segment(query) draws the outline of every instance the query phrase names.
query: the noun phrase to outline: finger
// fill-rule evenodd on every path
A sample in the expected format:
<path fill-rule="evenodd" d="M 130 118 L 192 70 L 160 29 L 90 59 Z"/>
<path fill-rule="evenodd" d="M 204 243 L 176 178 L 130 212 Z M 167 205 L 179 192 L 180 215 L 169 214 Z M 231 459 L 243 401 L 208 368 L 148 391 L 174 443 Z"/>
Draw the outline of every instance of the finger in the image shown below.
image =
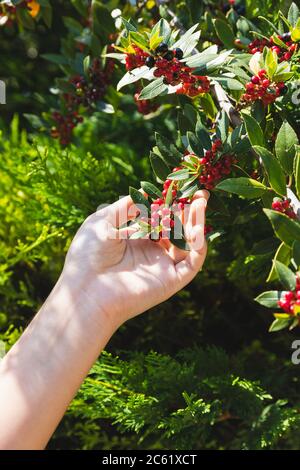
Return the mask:
<path fill-rule="evenodd" d="M 207 202 L 202 196 L 201 198 L 194 200 L 191 206 L 187 223 L 185 227 L 185 235 L 188 242 L 192 250 L 199 250 L 203 247 L 204 241 L 205 214 Z"/>
<path fill-rule="evenodd" d="M 100 207 L 98 211 L 95 214 L 96 218 L 104 218 L 115 227 L 120 227 L 128 222 L 128 221 L 133 220 L 138 216 L 140 212 L 138 207 L 133 203 L 132 199 L 129 195 L 119 199 L 119 200 L 110 205 L 105 206 L 104 208 Z"/>

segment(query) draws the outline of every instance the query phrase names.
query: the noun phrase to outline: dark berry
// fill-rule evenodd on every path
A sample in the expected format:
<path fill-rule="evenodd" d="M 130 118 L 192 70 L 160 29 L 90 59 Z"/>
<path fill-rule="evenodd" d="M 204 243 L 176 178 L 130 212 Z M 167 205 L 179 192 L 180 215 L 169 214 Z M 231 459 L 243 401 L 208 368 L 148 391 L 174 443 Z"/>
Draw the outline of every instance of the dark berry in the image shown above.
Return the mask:
<path fill-rule="evenodd" d="M 284 95 L 288 92 L 288 88 L 286 85 L 280 89 L 280 95 Z"/>
<path fill-rule="evenodd" d="M 182 49 L 178 48 L 176 48 L 174 52 L 175 52 L 175 57 L 180 60 L 181 59 L 183 58 L 183 53 Z"/>
<path fill-rule="evenodd" d="M 164 58 L 165 59 L 169 61 L 173 60 L 174 56 L 174 55 L 173 51 L 169 51 L 163 56 Z"/>
<path fill-rule="evenodd" d="M 281 37 L 282 40 L 285 41 L 290 40 L 291 36 L 291 32 L 286 32 L 288 33 L 284 33 Z"/>
<path fill-rule="evenodd" d="M 167 52 L 168 51 L 168 47 L 167 43 L 163 42 L 161 42 L 156 49 L 156 53 L 160 54 L 163 53 Z"/>
<path fill-rule="evenodd" d="M 237 14 L 242 15 L 246 14 L 245 13 L 245 6 L 241 5 L 236 5 L 238 6 L 234 6 L 234 10 L 235 10 Z"/>
<path fill-rule="evenodd" d="M 155 64 L 155 60 L 152 56 L 148 56 L 145 61 L 145 65 L 149 67 L 150 68 L 152 68 Z"/>

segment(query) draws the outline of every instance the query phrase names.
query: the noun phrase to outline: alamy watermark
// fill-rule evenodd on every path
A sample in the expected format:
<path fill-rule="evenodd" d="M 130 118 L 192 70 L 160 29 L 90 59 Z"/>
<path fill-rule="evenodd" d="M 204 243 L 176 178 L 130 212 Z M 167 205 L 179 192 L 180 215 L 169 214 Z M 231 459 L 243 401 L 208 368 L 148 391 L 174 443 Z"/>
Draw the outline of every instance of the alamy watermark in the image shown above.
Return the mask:
<path fill-rule="evenodd" d="M 299 365 L 300 363 L 300 340 L 294 340 L 291 346 L 292 349 L 294 350 L 291 356 L 291 362 L 295 365 Z"/>
<path fill-rule="evenodd" d="M 4 81 L 0 80 L 0 104 L 6 104 L 6 86 Z"/>

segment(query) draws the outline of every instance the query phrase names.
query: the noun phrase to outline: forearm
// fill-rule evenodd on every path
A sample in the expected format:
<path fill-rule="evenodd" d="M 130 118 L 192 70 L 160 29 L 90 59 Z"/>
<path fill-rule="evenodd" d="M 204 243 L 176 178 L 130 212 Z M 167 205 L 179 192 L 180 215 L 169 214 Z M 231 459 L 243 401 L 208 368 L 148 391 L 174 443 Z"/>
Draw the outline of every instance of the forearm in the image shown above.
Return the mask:
<path fill-rule="evenodd" d="M 100 308 L 96 311 L 87 306 L 87 301 L 81 289 L 74 285 L 69 285 L 63 274 L 48 299 L 20 339 L 5 357 L 0 364 L 0 449 L 37 449 L 44 448 L 84 378 L 101 351 L 113 333 L 115 329 Z"/>

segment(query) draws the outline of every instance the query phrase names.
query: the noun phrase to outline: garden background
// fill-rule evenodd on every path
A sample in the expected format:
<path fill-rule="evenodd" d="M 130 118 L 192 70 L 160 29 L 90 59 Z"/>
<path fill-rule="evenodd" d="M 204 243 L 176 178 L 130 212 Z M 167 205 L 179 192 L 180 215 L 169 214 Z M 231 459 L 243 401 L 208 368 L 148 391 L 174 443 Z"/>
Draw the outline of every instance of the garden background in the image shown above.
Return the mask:
<path fill-rule="evenodd" d="M 275 22 L 280 8 L 286 15 L 291 2 L 249 0 L 235 3 L 234 8 L 222 1 L 114 1 L 92 2 L 86 0 L 39 0 L 35 2 L 14 2 L 9 13 L 5 5 L 0 20 L 0 79 L 6 82 L 6 105 L 0 105 L 0 337 L 9 348 L 16 340 L 50 292 L 62 268 L 68 245 L 82 221 L 102 203 L 112 202 L 121 195 L 127 194 L 129 186 L 138 188 L 141 180 L 154 181 L 148 154 L 155 143 L 155 131 L 176 142 L 178 126 L 178 108 L 193 106 L 193 100 L 176 101 L 176 97 L 158 97 L 146 111 L 134 98 L 134 84 L 117 92 L 116 85 L 125 72 L 124 67 L 112 58 L 103 65 L 103 57 L 122 29 L 120 15 L 150 29 L 164 15 L 170 22 L 176 18 L 185 31 L 197 22 L 202 33 L 200 43 L 223 45 L 211 20 L 218 18 L 226 20 L 231 10 L 262 28 L 259 14 Z M 209 243 L 209 253 L 204 269 L 189 286 L 168 301 L 124 325 L 115 335 L 89 375 L 49 444 L 50 449 L 300 449 L 300 430 L 299 367 L 291 363 L 292 342 L 299 337 L 299 328 L 268 333 L 271 311 L 252 300 L 266 289 L 266 279 L 272 265 L 272 254 L 278 246 L 271 226 L 263 211 L 242 198 L 229 197 L 230 223 L 226 222 L 223 234 Z M 53 112 L 65 112 L 66 102 L 62 95 L 69 92 L 74 63 L 78 60 L 77 75 L 84 65 L 82 58 L 89 54 L 99 58 L 104 74 L 98 107 L 82 105 L 79 113 L 83 118 L 66 137 L 58 136 Z M 291 106 L 286 115 L 299 136 L 299 105 Z M 207 98 L 206 106 L 214 113 L 214 104 Z M 272 288 L 280 288 L 275 278 Z"/>

